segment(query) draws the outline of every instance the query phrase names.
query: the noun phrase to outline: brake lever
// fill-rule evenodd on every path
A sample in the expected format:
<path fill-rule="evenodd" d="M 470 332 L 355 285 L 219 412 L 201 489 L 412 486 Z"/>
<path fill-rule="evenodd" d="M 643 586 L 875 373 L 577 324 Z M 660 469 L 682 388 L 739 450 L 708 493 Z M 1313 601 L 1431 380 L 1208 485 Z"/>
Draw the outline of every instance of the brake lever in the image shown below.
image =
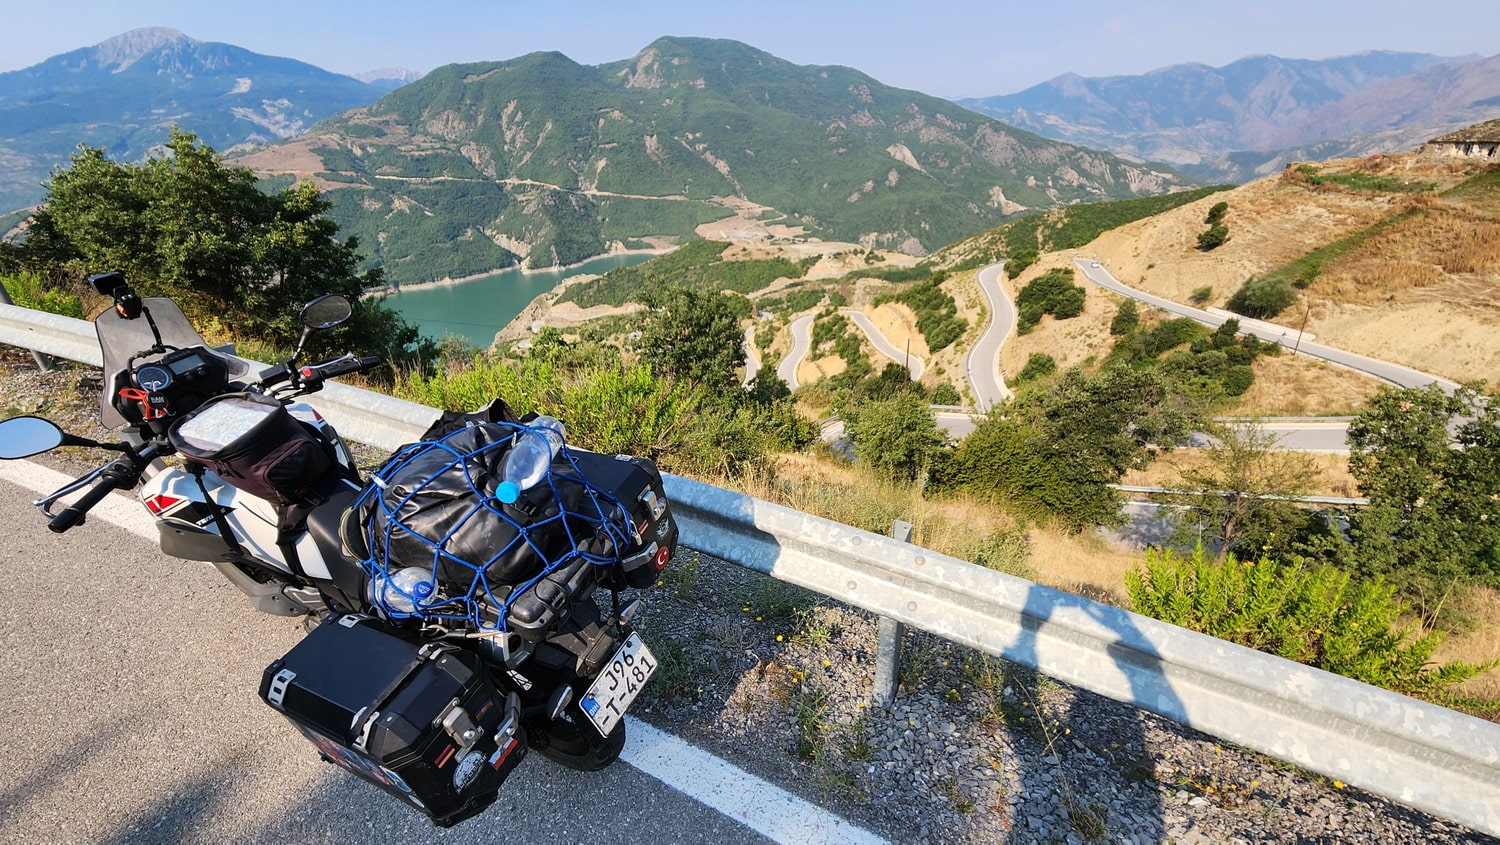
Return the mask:
<path fill-rule="evenodd" d="M 88 442 L 99 447 L 125 452 L 124 457 L 106 463 L 65 485 L 47 496 L 35 500 L 31 503 L 50 519 L 54 519 L 58 516 L 49 509 L 61 499 L 78 490 L 92 485 L 105 473 L 122 461 L 128 459 L 137 478 L 152 461 L 163 454 L 163 450 L 155 443 L 147 443 L 138 449 L 127 443 L 109 444 Z M 80 441 L 84 438 L 74 438 Z"/>
<path fill-rule="evenodd" d="M 85 475 L 76 479 L 45 497 L 35 500 L 31 503 L 40 509 L 42 513 L 50 519 L 58 516 L 50 511 L 50 507 L 55 504 L 63 497 L 95 482 L 112 464 L 112 462 L 98 467 Z"/>

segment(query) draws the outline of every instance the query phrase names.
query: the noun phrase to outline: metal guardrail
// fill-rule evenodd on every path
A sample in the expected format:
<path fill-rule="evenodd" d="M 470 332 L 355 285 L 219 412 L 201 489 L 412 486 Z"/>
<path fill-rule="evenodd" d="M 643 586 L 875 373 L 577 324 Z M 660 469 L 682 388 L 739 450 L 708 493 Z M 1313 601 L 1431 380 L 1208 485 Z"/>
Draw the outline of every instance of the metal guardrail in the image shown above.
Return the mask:
<path fill-rule="evenodd" d="M 1023 665 L 1101 695 L 1132 704 L 1194 728 L 1490 834 L 1500 835 L 1500 726 L 1462 714 L 1019 579 L 945 555 L 692 480 L 668 474 L 665 484 L 686 546 Z M 331 385 L 309 400 L 349 437 L 389 449 L 417 437 L 437 411 L 353 388 Z M 0 344 L 47 343 L 41 351 L 98 364 L 98 350 L 82 351 L 92 333 L 86 323 L 0 305 Z"/>

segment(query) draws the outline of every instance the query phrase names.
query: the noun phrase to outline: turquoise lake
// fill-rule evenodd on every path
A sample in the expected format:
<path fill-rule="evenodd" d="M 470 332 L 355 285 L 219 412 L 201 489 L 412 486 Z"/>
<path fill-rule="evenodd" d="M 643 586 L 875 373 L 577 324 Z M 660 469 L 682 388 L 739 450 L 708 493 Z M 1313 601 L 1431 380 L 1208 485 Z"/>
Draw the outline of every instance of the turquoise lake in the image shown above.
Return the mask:
<path fill-rule="evenodd" d="M 453 284 L 404 287 L 401 291 L 385 298 L 385 304 L 398 312 L 424 334 L 437 338 L 452 334 L 462 337 L 481 348 L 491 344 L 496 333 L 513 319 L 538 296 L 549 291 L 565 279 L 582 274 L 601 274 L 612 269 L 641 263 L 655 256 L 648 254 L 628 254 L 597 258 L 563 270 L 527 273 L 517 269 L 509 269 L 489 276 Z"/>

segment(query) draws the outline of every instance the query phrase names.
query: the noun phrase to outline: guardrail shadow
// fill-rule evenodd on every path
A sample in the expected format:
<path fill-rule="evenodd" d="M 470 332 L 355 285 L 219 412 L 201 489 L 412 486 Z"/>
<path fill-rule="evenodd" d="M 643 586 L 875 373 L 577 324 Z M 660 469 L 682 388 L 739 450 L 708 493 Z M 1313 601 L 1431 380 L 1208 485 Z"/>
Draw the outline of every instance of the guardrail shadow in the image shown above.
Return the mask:
<path fill-rule="evenodd" d="M 1076 689 L 1065 712 L 1049 730 L 1049 717 L 1037 691 L 1027 691 L 1024 683 L 1019 685 L 1042 723 L 1043 753 L 1022 758 L 1020 773 L 1023 800 L 1017 804 L 1008 842 L 1016 844 L 1077 838 L 1090 840 L 1127 833 L 1139 841 L 1166 841 L 1168 833 L 1161 793 L 1154 783 L 1155 753 L 1147 744 L 1143 720 L 1149 717 L 1138 710 L 1100 718 L 1094 693 Z M 1038 665 L 1038 635 L 1059 605 L 1080 610 L 1118 636 L 1109 651 L 1130 687 L 1130 704 L 1185 723 L 1187 710 L 1162 673 L 1163 663 L 1125 612 L 1038 585 L 1030 586 L 1019 636 L 1001 656 L 1030 668 Z M 1115 796 L 1129 796 L 1128 804 L 1134 812 L 1126 819 L 1110 809 Z"/>

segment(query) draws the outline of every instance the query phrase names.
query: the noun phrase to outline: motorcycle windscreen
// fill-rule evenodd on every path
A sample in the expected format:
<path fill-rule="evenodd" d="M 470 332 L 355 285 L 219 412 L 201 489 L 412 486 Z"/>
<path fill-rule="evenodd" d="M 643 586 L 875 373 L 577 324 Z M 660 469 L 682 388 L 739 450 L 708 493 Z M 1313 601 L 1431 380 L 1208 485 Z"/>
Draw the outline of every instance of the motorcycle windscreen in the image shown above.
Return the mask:
<path fill-rule="evenodd" d="M 174 301 L 164 297 L 143 298 L 144 307 L 142 316 L 132 320 L 125 319 L 112 307 L 107 308 L 93 319 L 102 355 L 103 384 L 100 405 L 101 420 L 107 428 L 123 427 L 127 422 L 113 406 L 114 393 L 118 388 L 118 374 L 128 366 L 131 358 L 150 350 L 157 342 L 158 333 L 161 345 L 174 349 L 208 346 Z M 227 362 L 231 379 L 249 373 L 250 361 L 209 351 Z M 156 356 L 147 356 L 144 361 Z"/>

